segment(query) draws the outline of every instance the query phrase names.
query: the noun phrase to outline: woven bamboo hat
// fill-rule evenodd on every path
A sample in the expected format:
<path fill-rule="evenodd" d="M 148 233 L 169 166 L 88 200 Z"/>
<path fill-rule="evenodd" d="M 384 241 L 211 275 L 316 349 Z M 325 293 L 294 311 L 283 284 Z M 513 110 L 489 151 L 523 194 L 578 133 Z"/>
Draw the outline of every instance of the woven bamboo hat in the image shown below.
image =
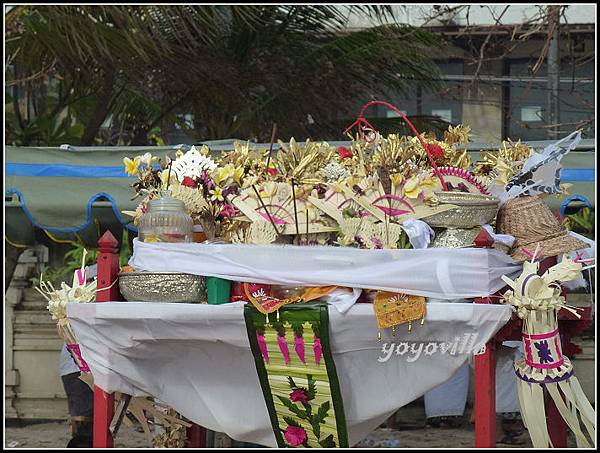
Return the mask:
<path fill-rule="evenodd" d="M 538 243 L 542 249 L 540 259 L 560 255 L 588 247 L 586 243 L 569 235 L 567 231 L 554 216 L 549 208 L 539 196 L 527 196 L 512 199 L 506 202 L 500 210 L 497 217 L 496 227 L 497 233 L 513 235 L 516 240 L 510 252 L 512 258 L 518 261 L 524 261 L 532 257 L 527 252 L 534 253 Z"/>

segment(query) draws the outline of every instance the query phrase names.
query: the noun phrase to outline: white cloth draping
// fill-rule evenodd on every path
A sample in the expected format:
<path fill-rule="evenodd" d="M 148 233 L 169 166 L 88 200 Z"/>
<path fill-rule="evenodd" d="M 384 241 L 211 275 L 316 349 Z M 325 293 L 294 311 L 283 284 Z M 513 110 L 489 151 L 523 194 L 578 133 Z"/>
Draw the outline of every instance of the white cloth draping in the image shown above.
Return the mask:
<path fill-rule="evenodd" d="M 368 250 L 345 247 L 320 246 L 304 247 L 289 245 L 204 244 L 188 243 L 145 243 L 134 239 L 134 254 L 128 263 L 137 270 L 182 272 L 207 276 L 213 276 L 235 281 L 302 286 L 336 285 L 355 288 L 365 288 L 445 299 L 470 298 L 492 294 L 506 285 L 501 279 L 502 274 L 513 278 L 523 267 L 504 253 L 493 249 L 466 248 L 462 249 L 432 249 Z"/>
<path fill-rule="evenodd" d="M 82 355 L 90 367 L 97 385 L 108 392 L 119 391 L 136 396 L 151 395 L 166 403 L 194 422 L 215 431 L 224 432 L 234 439 L 269 446 L 276 445 L 248 341 L 243 315 L 243 303 L 215 305 L 127 302 L 68 304 L 68 316 L 81 347 Z M 410 334 L 404 325 L 393 337 L 384 331 L 382 341 L 378 343 L 376 322 L 371 304 L 356 304 L 345 314 L 329 309 L 331 347 L 339 378 L 351 444 L 355 444 L 380 424 L 395 411 L 451 377 L 469 359 L 467 352 L 491 338 L 510 318 L 511 310 L 509 306 L 462 303 L 428 303 L 424 325 L 415 324 Z"/>

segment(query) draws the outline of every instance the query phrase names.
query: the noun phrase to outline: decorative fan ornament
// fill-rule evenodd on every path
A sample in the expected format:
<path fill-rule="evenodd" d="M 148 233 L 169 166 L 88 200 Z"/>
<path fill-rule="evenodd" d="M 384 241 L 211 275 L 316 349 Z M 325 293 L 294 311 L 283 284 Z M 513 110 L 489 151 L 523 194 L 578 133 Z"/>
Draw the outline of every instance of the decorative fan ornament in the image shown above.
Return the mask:
<path fill-rule="evenodd" d="M 208 208 L 208 204 L 201 190 L 187 187 L 177 183 L 172 183 L 170 187 L 172 197 L 179 200 L 183 201 L 188 212 L 193 213 L 199 213 Z"/>
<path fill-rule="evenodd" d="M 472 193 L 478 193 L 484 195 L 490 195 L 488 188 L 476 177 L 466 170 L 456 167 L 447 167 L 438 167 L 439 173 L 443 176 L 450 191 L 458 191 Z M 435 176 L 433 172 L 430 175 Z"/>
<path fill-rule="evenodd" d="M 205 170 L 209 172 L 215 169 L 217 165 L 211 158 L 196 149 L 193 145 L 188 152 L 174 160 L 172 163 L 171 171 L 176 177 L 179 182 L 182 182 L 185 177 L 196 179 L 201 177 L 202 174 Z M 208 148 L 203 147 L 203 151 L 207 152 Z"/>
<path fill-rule="evenodd" d="M 254 244 L 258 244 L 265 245 L 273 243 L 277 240 L 277 234 L 274 229 L 272 224 L 267 221 L 258 221 L 251 224 L 248 230 L 248 234 L 246 237 L 246 243 Z"/>
<path fill-rule="evenodd" d="M 539 153 L 533 153 L 524 164 L 522 170 L 510 180 L 506 186 L 505 191 L 500 196 L 501 205 L 511 199 L 521 196 L 533 196 L 541 194 L 557 194 L 561 192 L 560 184 L 562 167 L 561 160 L 567 153 L 576 148 L 582 138 L 581 131 L 577 130 L 558 141 L 549 145 Z"/>

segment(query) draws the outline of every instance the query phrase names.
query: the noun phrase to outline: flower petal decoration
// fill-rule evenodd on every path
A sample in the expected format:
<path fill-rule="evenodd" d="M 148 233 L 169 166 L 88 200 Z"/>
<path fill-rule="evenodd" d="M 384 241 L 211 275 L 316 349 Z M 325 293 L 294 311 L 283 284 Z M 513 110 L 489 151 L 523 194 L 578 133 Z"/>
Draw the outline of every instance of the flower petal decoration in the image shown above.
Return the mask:
<path fill-rule="evenodd" d="M 139 172 L 140 158 L 136 156 L 133 160 L 127 157 L 123 158 L 123 162 L 125 166 L 125 169 L 126 173 L 130 176 L 135 175 Z"/>
<path fill-rule="evenodd" d="M 277 337 L 277 342 L 281 352 L 284 358 L 284 362 L 287 366 L 288 364 L 290 359 L 290 355 L 288 346 L 286 342 L 285 336 L 279 335 Z"/>
<path fill-rule="evenodd" d="M 284 432 L 284 436 L 287 442 L 292 446 L 296 447 L 303 444 L 307 439 L 307 434 L 305 430 L 301 427 L 293 426 L 291 425 L 286 428 Z"/>

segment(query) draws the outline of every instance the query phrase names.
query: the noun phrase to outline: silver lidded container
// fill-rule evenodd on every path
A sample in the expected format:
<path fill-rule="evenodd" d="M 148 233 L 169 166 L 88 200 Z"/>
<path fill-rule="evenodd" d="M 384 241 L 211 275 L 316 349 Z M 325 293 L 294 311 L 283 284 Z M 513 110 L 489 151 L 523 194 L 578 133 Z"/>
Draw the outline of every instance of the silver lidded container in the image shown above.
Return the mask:
<path fill-rule="evenodd" d="M 193 238 L 193 221 L 187 212 L 183 201 L 171 197 L 171 192 L 167 190 L 163 190 L 159 198 L 151 200 L 148 204 L 148 210 L 140 219 L 138 229 L 138 237 L 141 242 L 192 242 Z"/>

